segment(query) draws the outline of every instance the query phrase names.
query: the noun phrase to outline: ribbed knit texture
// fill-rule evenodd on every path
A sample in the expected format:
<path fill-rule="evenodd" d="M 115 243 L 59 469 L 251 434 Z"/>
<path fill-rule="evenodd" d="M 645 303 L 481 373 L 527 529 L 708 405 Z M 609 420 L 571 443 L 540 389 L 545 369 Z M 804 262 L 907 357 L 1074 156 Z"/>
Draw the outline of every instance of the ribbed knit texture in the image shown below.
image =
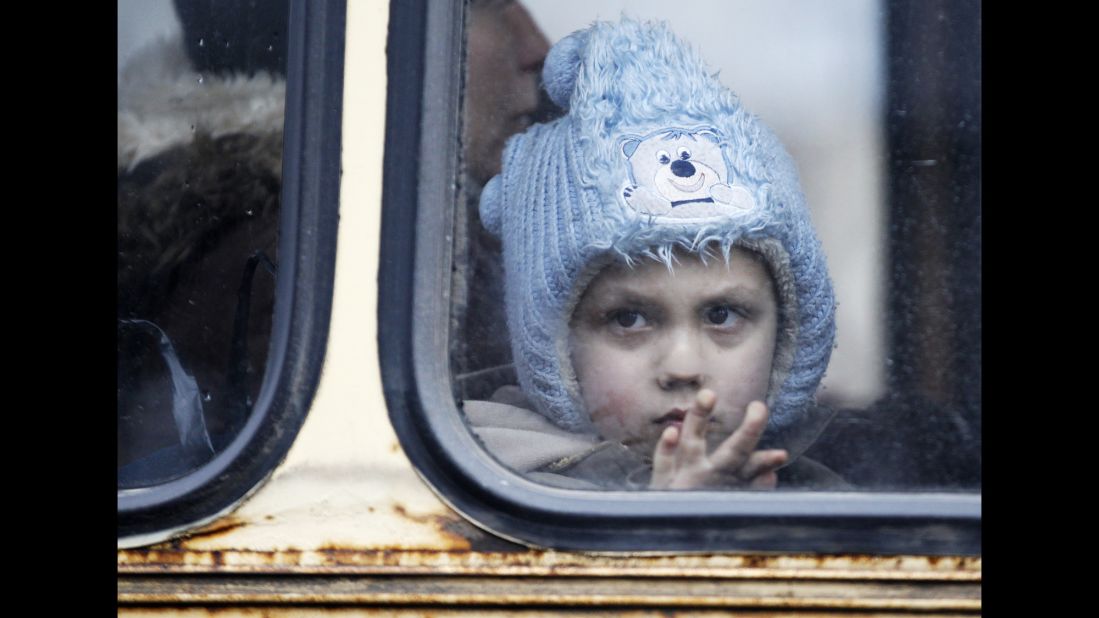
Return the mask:
<path fill-rule="evenodd" d="M 772 272 L 786 273 L 794 279 L 792 363 L 781 385 L 772 385 L 770 429 L 782 432 L 797 423 L 808 406 L 827 366 L 834 340 L 834 297 L 822 250 L 811 224 L 794 163 L 772 132 L 740 106 L 738 99 L 711 76 L 699 57 L 663 25 L 624 20 L 619 23 L 598 23 L 559 42 L 549 53 L 543 74 L 548 93 L 569 112 L 552 123 L 536 126 L 510 139 L 503 155 L 503 171 L 484 187 L 479 211 L 487 229 L 502 239 L 508 324 L 520 385 L 539 411 L 560 427 L 576 431 L 589 428 L 567 347 L 569 318 L 581 293 L 600 266 L 615 258 L 631 261 L 647 255 L 671 263 L 674 249 L 727 256 L 733 245 L 777 241 L 789 256 L 788 264 L 771 264 Z M 622 149 L 623 137 L 650 135 L 665 129 L 689 129 L 710 127 L 720 136 L 728 183 L 750 194 L 756 205 L 743 211 L 706 204 L 692 207 L 693 217 L 656 216 L 640 211 L 623 197 L 622 186 L 629 177 L 630 163 Z"/>

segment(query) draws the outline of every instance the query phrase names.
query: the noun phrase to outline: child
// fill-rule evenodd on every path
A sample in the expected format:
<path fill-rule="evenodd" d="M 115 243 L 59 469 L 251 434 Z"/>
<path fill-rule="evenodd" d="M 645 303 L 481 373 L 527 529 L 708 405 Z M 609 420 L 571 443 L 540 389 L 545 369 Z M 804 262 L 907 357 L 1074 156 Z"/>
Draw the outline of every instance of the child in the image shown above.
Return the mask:
<path fill-rule="evenodd" d="M 834 338 L 834 299 L 819 241 L 815 238 L 793 163 L 775 137 L 710 75 L 697 55 L 661 25 L 626 21 L 596 24 L 562 40 L 549 51 L 542 76 L 549 95 L 568 114 L 510 139 L 504 154 L 502 172 L 484 187 L 479 210 L 486 229 L 502 239 L 508 324 L 520 389 L 504 387 L 489 401 L 466 401 L 463 407 L 472 430 L 499 460 L 532 478 L 558 486 L 613 489 L 772 488 L 781 483 L 836 487 L 843 482 L 822 466 L 799 457 L 831 417 L 812 402 L 828 361 Z"/>

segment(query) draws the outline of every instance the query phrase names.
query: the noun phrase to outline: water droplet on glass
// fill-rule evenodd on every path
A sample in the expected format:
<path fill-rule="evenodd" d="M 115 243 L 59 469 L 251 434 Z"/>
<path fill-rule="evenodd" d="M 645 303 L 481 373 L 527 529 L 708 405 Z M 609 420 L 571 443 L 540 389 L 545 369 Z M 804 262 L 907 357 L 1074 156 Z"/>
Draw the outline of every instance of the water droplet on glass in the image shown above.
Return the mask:
<path fill-rule="evenodd" d="M 199 47 L 204 47 L 204 38 L 200 38 L 199 42 L 198 43 Z"/>
<path fill-rule="evenodd" d="M 253 402 L 250 396 L 247 396 L 245 402 L 247 407 L 252 407 L 253 403 Z"/>
<path fill-rule="evenodd" d="M 250 209 L 246 211 L 246 215 L 251 216 L 253 215 L 253 211 L 254 210 Z"/>
<path fill-rule="evenodd" d="M 204 76 L 200 74 L 197 79 L 197 82 L 200 84 L 204 83 Z"/>
<path fill-rule="evenodd" d="M 267 51 L 273 51 L 273 45 L 269 45 L 267 48 Z"/>
<path fill-rule="evenodd" d="M 204 391 L 202 396 L 202 400 L 205 402 L 209 402 L 212 400 L 212 396 L 209 391 Z"/>

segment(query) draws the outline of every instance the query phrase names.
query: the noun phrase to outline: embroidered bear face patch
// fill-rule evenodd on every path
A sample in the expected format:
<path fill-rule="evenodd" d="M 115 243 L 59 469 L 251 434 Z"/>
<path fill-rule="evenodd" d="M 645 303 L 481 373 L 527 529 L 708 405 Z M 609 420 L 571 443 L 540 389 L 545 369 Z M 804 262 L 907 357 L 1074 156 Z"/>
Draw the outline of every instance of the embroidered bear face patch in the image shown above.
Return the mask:
<path fill-rule="evenodd" d="M 715 128 L 697 127 L 693 129 L 664 128 L 644 136 L 628 135 L 621 138 L 620 143 L 625 158 L 628 178 L 620 191 L 625 202 L 639 213 L 679 219 L 700 218 L 742 213 L 754 207 L 754 200 L 746 188 L 731 184 L 729 169 L 721 148 L 721 139 Z"/>

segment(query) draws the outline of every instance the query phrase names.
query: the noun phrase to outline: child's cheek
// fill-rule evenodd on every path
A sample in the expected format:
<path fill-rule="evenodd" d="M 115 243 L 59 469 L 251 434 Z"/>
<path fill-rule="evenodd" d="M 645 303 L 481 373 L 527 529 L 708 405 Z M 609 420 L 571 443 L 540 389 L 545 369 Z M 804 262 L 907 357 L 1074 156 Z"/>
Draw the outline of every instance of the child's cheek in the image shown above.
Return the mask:
<path fill-rule="evenodd" d="M 632 422 L 641 411 L 637 383 L 638 370 L 629 358 L 624 358 L 614 347 L 602 345 L 599 336 L 592 336 L 587 339 L 574 358 L 576 364 L 581 395 L 591 422 L 603 437 L 612 440 L 623 440 L 634 436 L 637 431 Z"/>
<path fill-rule="evenodd" d="M 608 390 L 597 393 L 594 399 L 588 403 L 593 424 L 603 433 L 604 437 L 618 439 L 626 436 L 630 424 L 631 412 L 636 406 L 632 393 L 625 391 Z"/>

